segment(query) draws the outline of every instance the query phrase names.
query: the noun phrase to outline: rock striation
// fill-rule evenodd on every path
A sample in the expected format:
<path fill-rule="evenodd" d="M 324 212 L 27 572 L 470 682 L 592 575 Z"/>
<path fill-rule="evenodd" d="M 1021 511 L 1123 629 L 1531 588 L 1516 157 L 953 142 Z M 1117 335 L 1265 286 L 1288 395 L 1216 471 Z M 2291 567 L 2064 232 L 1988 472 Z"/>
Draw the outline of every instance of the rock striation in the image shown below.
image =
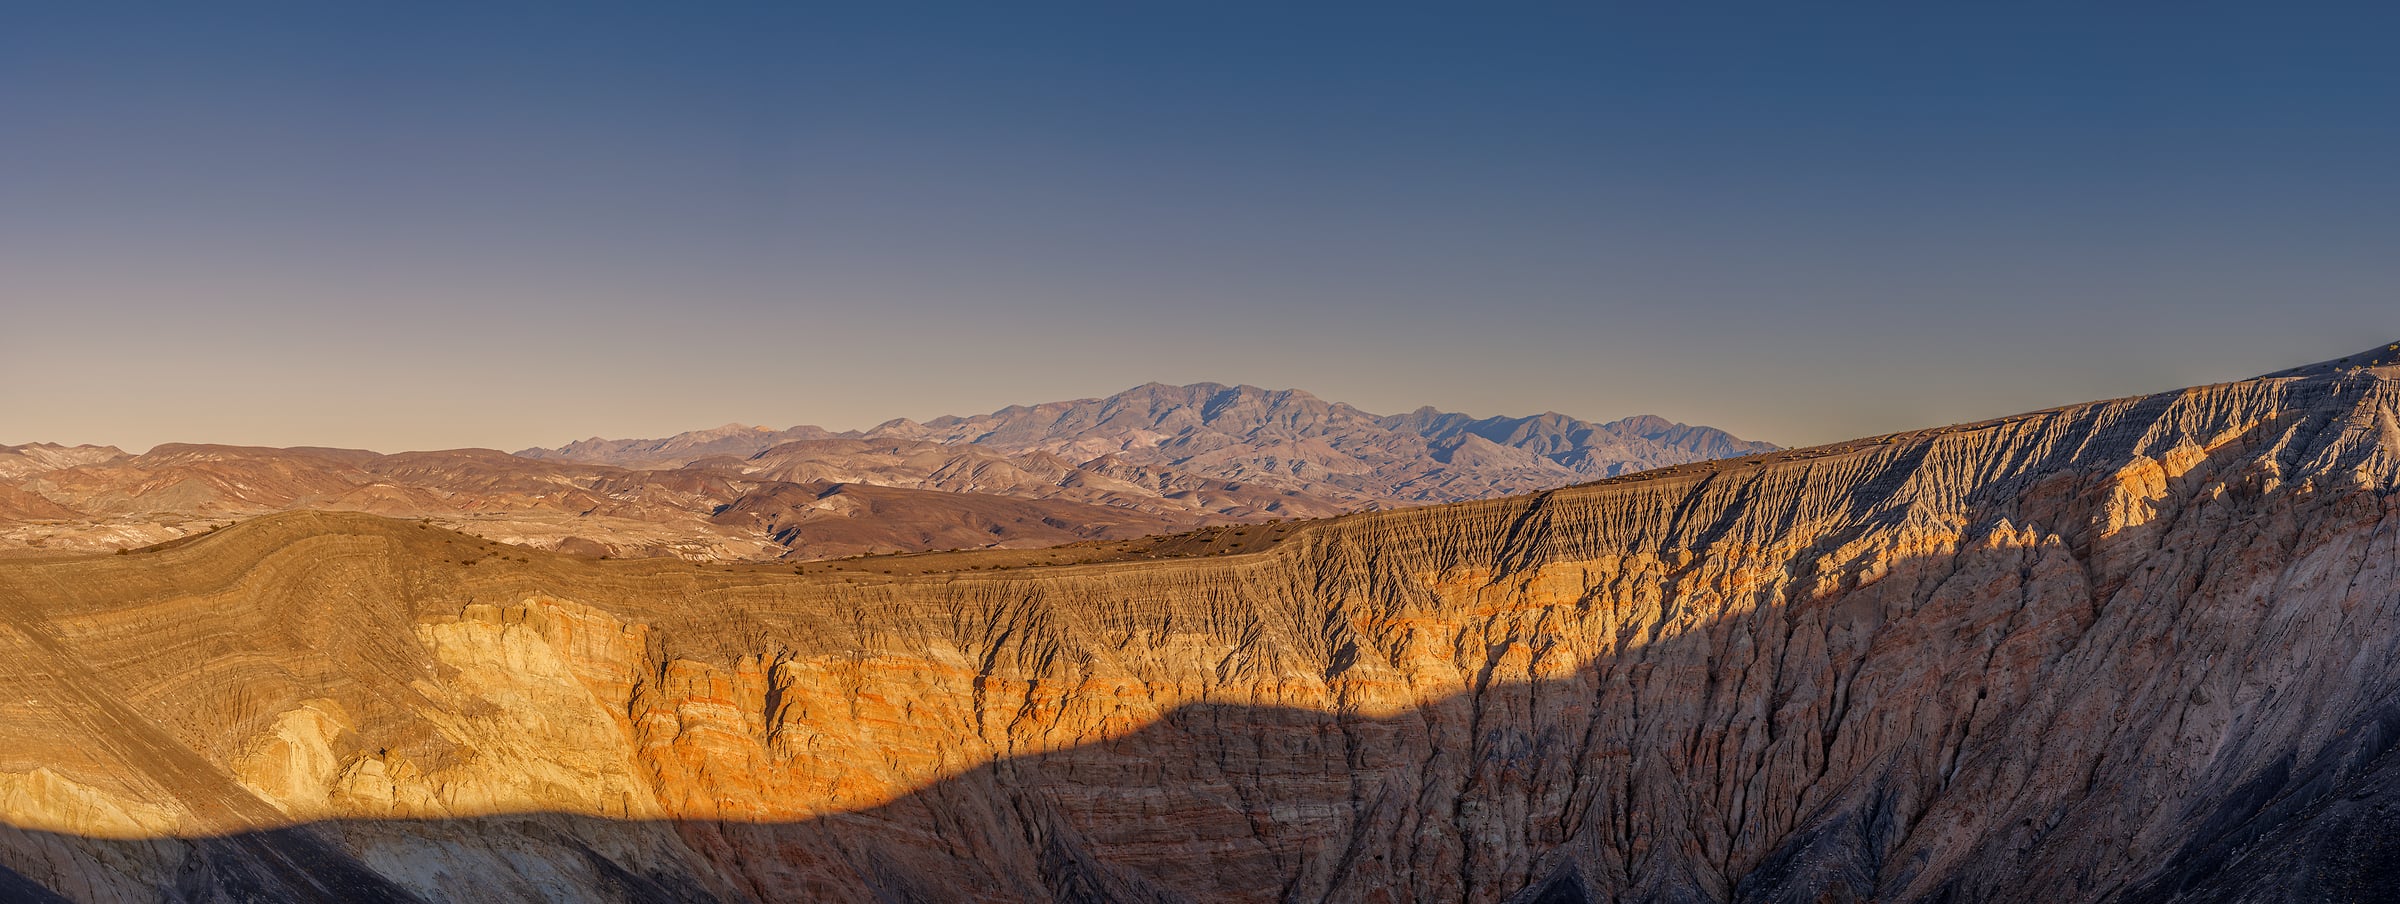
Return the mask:
<path fill-rule="evenodd" d="M 1312 521 L 1260 536 L 1238 553 L 1012 569 L 890 574 L 873 558 L 828 571 L 575 559 L 361 514 L 285 513 L 128 555 L 0 562 L 0 890 L 81 900 L 700 901 L 2232 902 L 2389 900 L 2400 884 L 2400 452 L 2400 346 L 2267 378 L 1639 474 L 1534 495 Z"/>

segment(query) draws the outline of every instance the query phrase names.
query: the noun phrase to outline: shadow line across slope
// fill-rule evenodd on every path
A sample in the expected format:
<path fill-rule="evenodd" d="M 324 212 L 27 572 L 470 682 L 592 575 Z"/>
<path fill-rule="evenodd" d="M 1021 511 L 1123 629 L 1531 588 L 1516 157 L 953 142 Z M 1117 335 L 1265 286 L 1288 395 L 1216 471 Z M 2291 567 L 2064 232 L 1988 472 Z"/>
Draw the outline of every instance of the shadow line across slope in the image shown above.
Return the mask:
<path fill-rule="evenodd" d="M 1301 529 L 1259 555 L 886 580 L 540 557 L 413 525 L 350 516 L 286 515 L 154 554 L 0 567 L 0 603 L 34 655 L 0 666 L 1 706 L 67 693 L 8 716 L 27 728 L 0 742 L 0 772 L 38 760 L 98 783 L 113 768 L 183 795 L 256 787 L 248 745 L 321 697 L 341 704 L 351 745 L 467 763 L 484 754 L 447 719 L 500 698 L 456 691 L 480 664 L 446 642 L 546 644 L 604 712 L 654 802 L 617 816 L 531 805 L 461 818 L 299 818 L 254 795 L 201 829 L 120 837 L 6 829 L 0 862 L 30 882 L 171 886 L 188 894 L 318 901 L 490 882 L 494 899 L 539 899 L 546 888 L 627 900 L 1471 900 L 2242 900 L 2396 887 L 2388 818 L 2395 679 L 2363 665 L 2400 657 L 2395 451 L 2374 428 L 2396 407 L 2390 381 L 2305 377 L 2233 384 L 1518 499 L 1366 516 Z M 838 790 L 857 762 L 931 758 L 930 780 L 800 818 L 769 818 L 775 769 Z M 844 722 L 810 709 L 866 697 L 925 716 Z M 955 656 L 973 704 L 944 711 L 940 670 Z M 552 615 L 524 601 L 540 595 L 576 602 Z M 886 652 L 907 674 L 869 669 Z"/>

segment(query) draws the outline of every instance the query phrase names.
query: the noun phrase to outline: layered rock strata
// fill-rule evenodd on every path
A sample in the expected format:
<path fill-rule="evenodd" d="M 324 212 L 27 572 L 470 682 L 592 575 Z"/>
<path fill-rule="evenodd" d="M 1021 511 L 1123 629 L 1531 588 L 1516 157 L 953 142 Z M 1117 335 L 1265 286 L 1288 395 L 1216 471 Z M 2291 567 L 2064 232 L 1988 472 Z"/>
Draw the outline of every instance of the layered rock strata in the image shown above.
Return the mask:
<path fill-rule="evenodd" d="M 1310 522 L 1245 555 L 886 577 L 868 561 L 839 572 L 568 559 L 363 515 L 278 515 L 135 555 L 0 563 L 0 888 L 96 901 L 217 900 L 1980 902 L 2379 900 L 2400 890 L 2400 668 L 2400 347 L 2269 378 L 1639 475 L 1531 496 Z"/>

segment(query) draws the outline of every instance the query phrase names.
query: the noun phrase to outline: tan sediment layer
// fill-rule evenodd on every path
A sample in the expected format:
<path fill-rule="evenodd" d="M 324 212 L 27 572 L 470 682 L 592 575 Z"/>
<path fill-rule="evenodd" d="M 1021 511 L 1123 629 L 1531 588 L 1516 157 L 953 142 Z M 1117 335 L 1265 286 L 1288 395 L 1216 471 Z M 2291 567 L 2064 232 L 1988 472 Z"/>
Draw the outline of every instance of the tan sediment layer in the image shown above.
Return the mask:
<path fill-rule="evenodd" d="M 559 853 L 571 849 L 726 900 L 1493 900 L 1570 885 L 1593 900 L 2110 898 L 2188 873 L 2236 790 L 2328 769 L 2336 784 L 2376 763 L 2400 662 L 2400 385 L 2388 368 L 2352 366 L 1644 475 L 1528 497 L 1356 516 L 1305 525 L 1250 555 L 895 576 L 571 559 L 362 515 L 278 515 L 132 556 L 0 563 L 0 819 L 0 863 L 35 881 L 105 900 L 147 900 L 195 871 L 196 839 L 307 823 L 394 886 L 435 899 L 487 878 L 493 900 L 607 896 L 612 872 Z"/>

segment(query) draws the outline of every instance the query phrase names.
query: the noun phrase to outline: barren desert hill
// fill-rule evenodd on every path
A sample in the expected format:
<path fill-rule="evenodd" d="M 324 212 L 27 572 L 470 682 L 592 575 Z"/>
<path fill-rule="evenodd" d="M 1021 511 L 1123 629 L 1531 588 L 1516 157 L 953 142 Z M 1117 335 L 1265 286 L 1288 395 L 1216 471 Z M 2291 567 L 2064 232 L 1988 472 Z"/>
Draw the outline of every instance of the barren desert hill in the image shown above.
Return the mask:
<path fill-rule="evenodd" d="M 1773 445 L 1742 441 L 1714 428 L 1686 426 L 1648 415 L 1598 425 L 1552 413 L 1526 418 L 1474 418 L 1424 408 L 1406 415 L 1378 416 L 1301 391 L 1203 383 L 1177 387 L 1151 382 L 1108 397 L 1012 406 L 982 416 L 890 421 L 870 430 L 833 437 L 812 426 L 769 432 L 737 425 L 657 440 L 586 441 L 555 449 L 527 449 L 518 455 L 623 464 L 676 465 L 711 455 L 756 455 L 793 438 L 897 440 L 972 447 L 1011 456 L 1050 455 L 1072 464 L 1106 460 L 1114 467 L 1140 469 L 1174 480 L 1205 480 L 1263 486 L 1305 494 L 1346 509 L 1453 501 L 1526 492 L 1663 465 L 1770 451 Z M 692 457 L 676 460 L 669 450 L 689 450 Z"/>
<path fill-rule="evenodd" d="M 2369 901 L 2400 889 L 2400 760 L 2400 471 L 2400 366 L 2378 354 L 2323 369 L 1638 474 L 1537 494 L 1118 544 L 768 566 L 595 560 L 509 547 L 425 525 L 355 514 L 287 513 L 127 555 L 0 562 L 0 879 L 82 900 L 1273 901 Z"/>
<path fill-rule="evenodd" d="M 816 427 L 803 425 L 781 430 L 731 422 L 718 428 L 683 433 L 661 439 L 612 440 L 595 436 L 553 449 L 535 448 L 514 453 L 524 457 L 600 463 L 639 469 L 671 469 L 712 457 L 746 458 L 774 445 L 799 441 L 836 438 L 839 434 Z"/>
<path fill-rule="evenodd" d="M 1167 468 L 1130 465 L 1108 456 L 1077 463 L 1044 451 L 1003 452 L 976 445 L 893 438 L 840 438 L 796 441 L 777 445 L 739 461 L 708 459 L 684 467 L 737 473 L 751 478 L 800 483 L 831 482 L 1039 499 L 1056 499 L 1129 509 L 1189 524 L 1326 516 L 1362 508 L 1372 501 L 1358 497 L 1326 498 L 1302 490 L 1200 477 Z"/>
<path fill-rule="evenodd" d="M 383 454 L 361 450 L 164 444 L 144 453 L 52 457 L 11 485 L 0 481 L 0 554 L 133 548 L 263 514 L 304 509 L 345 510 L 421 519 L 526 547 L 575 549 L 615 556 L 661 555 L 707 561 L 817 559 L 872 552 L 1054 544 L 1086 539 L 1119 539 L 1241 519 L 1239 506 L 1168 505 L 1150 514 L 1098 493 L 1082 498 L 1007 498 L 960 487 L 954 493 L 854 487 L 836 480 L 791 481 L 704 466 L 654 472 L 567 461 L 536 461 L 485 449 Z"/>
<path fill-rule="evenodd" d="M 1050 499 L 1025 499 L 991 494 L 910 489 L 863 483 L 781 483 L 744 494 L 711 516 L 712 523 L 758 531 L 786 548 L 893 552 L 956 549 L 995 545 L 994 538 L 1005 538 L 1022 547 L 1052 546 L 1099 538 L 1120 539 L 1172 533 L 1188 528 L 1195 520 L 1147 514 L 1138 510 Z"/>
<path fill-rule="evenodd" d="M 1300 393 L 1209 385 L 1148 386 L 1105 400 L 1008 409 L 991 417 L 1017 424 L 970 441 L 952 435 L 980 421 L 947 417 L 922 426 L 898 421 L 865 435 L 836 435 L 808 426 L 775 432 L 736 424 L 659 440 L 588 441 L 515 455 L 474 449 L 383 454 L 363 450 L 166 444 L 135 456 L 110 447 L 32 445 L 0 449 L 0 555 L 138 547 L 256 514 L 303 509 L 353 510 L 419 519 L 520 545 L 622 556 L 663 555 L 702 561 L 812 560 L 858 554 L 1108 540 L 1229 523 L 1256 523 L 1551 487 L 1646 461 L 1685 461 L 1767 447 L 1650 418 L 1596 426 L 1559 417 L 1470 421 L 1429 411 L 1390 422 L 1419 424 L 1432 438 L 1388 430 L 1371 416 Z M 1044 429 L 1025 419 L 1036 411 L 1059 415 Z M 1049 438 L 1010 445 L 1000 435 Z"/>
<path fill-rule="evenodd" d="M 48 470 L 102 462 L 121 457 L 126 453 L 112 446 L 83 445 L 69 446 L 52 443 L 31 443 L 12 446 L 0 445 L 0 480 L 15 480 Z"/>

